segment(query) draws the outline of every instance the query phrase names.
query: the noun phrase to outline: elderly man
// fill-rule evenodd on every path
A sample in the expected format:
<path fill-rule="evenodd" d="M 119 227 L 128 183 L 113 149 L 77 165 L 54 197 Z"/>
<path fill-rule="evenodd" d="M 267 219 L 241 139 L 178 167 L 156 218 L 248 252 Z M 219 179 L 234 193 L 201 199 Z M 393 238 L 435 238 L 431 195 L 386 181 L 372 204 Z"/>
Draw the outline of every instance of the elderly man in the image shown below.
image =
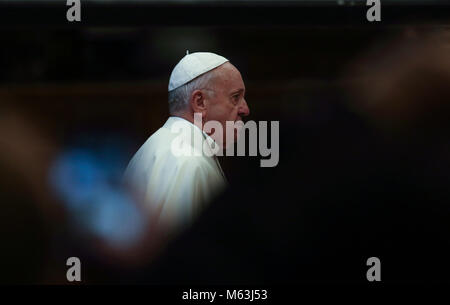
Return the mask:
<path fill-rule="evenodd" d="M 186 55 L 175 67 L 170 75 L 168 100 L 170 116 L 164 125 L 149 138 L 132 158 L 125 172 L 125 179 L 138 192 L 148 208 L 153 225 L 172 233 L 184 228 L 191 223 L 208 202 L 226 186 L 226 179 L 216 156 L 218 146 L 221 150 L 227 145 L 226 140 L 226 121 L 237 122 L 249 114 L 249 109 L 244 98 L 245 88 L 240 72 L 224 57 L 209 52 L 199 52 Z M 203 124 L 214 121 L 222 127 L 223 137 L 213 139 L 210 132 L 203 128 Z M 234 135 L 231 139 L 236 140 L 237 134 L 233 129 Z M 177 149 L 182 151 L 191 153 L 177 153 Z"/>

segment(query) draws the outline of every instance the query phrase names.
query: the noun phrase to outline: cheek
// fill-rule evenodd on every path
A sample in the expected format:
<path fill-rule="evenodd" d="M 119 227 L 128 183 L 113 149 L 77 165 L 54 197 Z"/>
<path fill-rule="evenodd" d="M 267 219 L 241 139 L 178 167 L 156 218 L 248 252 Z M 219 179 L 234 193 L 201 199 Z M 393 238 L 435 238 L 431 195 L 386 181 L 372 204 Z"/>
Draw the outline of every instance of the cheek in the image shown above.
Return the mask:
<path fill-rule="evenodd" d="M 222 106 L 218 112 L 218 113 L 220 117 L 220 121 L 226 122 L 224 121 L 234 121 L 234 119 L 236 116 L 237 111 L 234 106 L 229 104 L 226 104 Z"/>
<path fill-rule="evenodd" d="M 213 105 L 211 107 L 208 111 L 208 119 L 222 122 L 225 126 L 225 121 L 235 121 L 237 116 L 238 111 L 238 107 L 234 105 L 229 101 L 227 100 L 223 100 L 223 101 L 216 103 Z"/>
<path fill-rule="evenodd" d="M 236 121 L 235 120 L 237 119 L 238 113 L 238 107 L 235 106 L 234 105 L 230 111 L 230 116 L 229 114 L 230 120 Z"/>

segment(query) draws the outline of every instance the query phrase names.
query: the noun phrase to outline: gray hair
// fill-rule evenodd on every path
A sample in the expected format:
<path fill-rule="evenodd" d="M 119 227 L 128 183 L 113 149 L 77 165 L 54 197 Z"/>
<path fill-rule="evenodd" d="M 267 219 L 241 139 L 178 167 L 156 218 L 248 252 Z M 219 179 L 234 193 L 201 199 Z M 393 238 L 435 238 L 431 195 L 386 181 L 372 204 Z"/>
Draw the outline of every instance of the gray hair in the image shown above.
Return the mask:
<path fill-rule="evenodd" d="M 195 90 L 206 89 L 215 74 L 216 68 L 199 76 L 187 83 L 173 90 L 169 91 L 168 95 L 169 113 L 172 114 L 176 114 L 182 112 L 187 109 L 191 95 Z"/>

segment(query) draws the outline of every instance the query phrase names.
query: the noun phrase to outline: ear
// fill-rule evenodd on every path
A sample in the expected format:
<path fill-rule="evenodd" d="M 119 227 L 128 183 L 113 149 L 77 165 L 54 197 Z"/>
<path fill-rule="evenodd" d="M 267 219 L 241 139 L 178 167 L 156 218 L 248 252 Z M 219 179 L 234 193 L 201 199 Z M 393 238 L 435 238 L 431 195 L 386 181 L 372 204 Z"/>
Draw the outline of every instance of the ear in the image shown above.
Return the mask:
<path fill-rule="evenodd" d="M 205 100 L 206 96 L 204 92 L 201 90 L 194 90 L 191 96 L 190 103 L 194 113 L 200 113 L 204 114 L 204 113 L 206 109 L 205 104 Z"/>

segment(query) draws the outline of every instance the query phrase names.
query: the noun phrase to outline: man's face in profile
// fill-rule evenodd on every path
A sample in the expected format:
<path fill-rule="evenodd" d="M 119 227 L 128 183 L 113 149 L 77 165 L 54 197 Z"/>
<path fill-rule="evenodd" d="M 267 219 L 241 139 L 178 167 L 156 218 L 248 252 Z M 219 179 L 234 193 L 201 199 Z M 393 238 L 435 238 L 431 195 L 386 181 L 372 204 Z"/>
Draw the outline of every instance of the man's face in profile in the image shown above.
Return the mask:
<path fill-rule="evenodd" d="M 227 62 L 218 68 L 215 76 L 212 81 L 212 89 L 213 93 L 209 96 L 207 106 L 205 118 L 205 122 L 213 120 L 220 122 L 223 132 L 223 142 L 225 148 L 226 146 L 226 121 L 230 121 L 234 122 L 238 121 L 242 121 L 242 117 L 249 115 L 249 109 L 245 99 L 245 86 L 240 73 L 231 63 Z M 233 139 L 237 141 L 238 132 L 235 128 Z"/>

